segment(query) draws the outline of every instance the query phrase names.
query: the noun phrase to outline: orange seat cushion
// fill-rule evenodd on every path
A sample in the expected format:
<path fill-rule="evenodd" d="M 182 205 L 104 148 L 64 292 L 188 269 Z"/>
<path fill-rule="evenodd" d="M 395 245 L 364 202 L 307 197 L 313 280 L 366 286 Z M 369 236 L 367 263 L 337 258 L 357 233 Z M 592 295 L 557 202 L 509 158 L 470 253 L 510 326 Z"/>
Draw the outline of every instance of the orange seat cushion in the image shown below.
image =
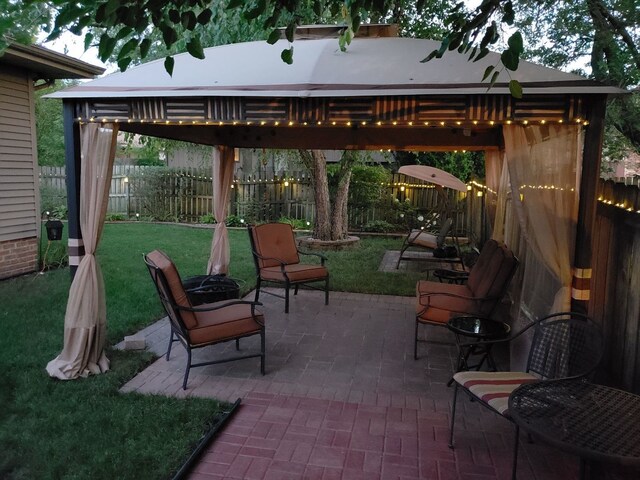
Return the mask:
<path fill-rule="evenodd" d="M 261 312 L 255 311 L 256 315 L 255 320 L 251 314 L 251 305 L 245 304 L 236 304 L 224 307 L 217 310 L 202 312 L 195 312 L 197 322 L 197 326 L 189 330 L 190 344 L 195 345 L 204 344 L 232 339 L 240 336 L 253 334 L 260 332 L 261 326 L 258 322 L 264 324 L 264 318 Z M 211 304 L 202 305 L 196 308 L 204 308 L 227 304 L 230 301 L 224 301 Z"/>
<path fill-rule="evenodd" d="M 291 283 L 297 283 L 309 281 L 322 280 L 328 278 L 328 272 L 327 268 L 321 265 L 299 264 L 295 264 L 291 265 L 286 265 L 284 269 Z M 266 281 L 270 281 L 285 282 L 285 278 L 283 274 L 280 265 L 276 267 L 268 267 L 260 269 L 260 277 Z"/>
<path fill-rule="evenodd" d="M 469 299 L 473 296 L 467 285 L 448 284 L 423 280 L 418 282 L 416 286 L 417 303 L 416 304 L 416 312 L 418 321 L 446 324 L 452 316 L 464 314 L 469 315 L 480 314 L 480 309 L 477 301 Z"/>

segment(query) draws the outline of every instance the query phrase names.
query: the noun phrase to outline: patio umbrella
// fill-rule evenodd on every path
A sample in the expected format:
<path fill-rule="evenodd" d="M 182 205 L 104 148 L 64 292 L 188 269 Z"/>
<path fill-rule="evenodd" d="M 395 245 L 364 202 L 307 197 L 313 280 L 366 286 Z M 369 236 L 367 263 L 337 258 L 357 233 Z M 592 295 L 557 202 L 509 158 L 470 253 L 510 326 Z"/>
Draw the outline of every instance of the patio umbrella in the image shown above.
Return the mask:
<path fill-rule="evenodd" d="M 399 173 L 409 176 L 435 184 L 440 186 L 449 188 L 463 192 L 467 190 L 466 184 L 450 173 L 434 167 L 421 165 L 408 165 L 400 167 Z"/>
<path fill-rule="evenodd" d="M 405 175 L 434 184 L 439 197 L 441 199 L 443 207 L 441 212 L 445 218 L 452 218 L 452 213 L 448 197 L 445 193 L 443 187 L 450 188 L 457 191 L 466 192 L 467 188 L 465 183 L 450 173 L 434 167 L 422 165 L 409 165 L 400 167 L 398 172 Z"/>

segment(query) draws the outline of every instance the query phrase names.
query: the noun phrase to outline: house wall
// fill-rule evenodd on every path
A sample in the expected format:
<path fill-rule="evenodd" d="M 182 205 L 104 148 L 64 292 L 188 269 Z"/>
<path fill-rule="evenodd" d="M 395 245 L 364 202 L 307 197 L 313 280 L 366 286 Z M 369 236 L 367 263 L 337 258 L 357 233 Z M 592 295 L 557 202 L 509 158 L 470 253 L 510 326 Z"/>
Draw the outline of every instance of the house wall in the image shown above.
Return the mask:
<path fill-rule="evenodd" d="M 0 69 L 0 279 L 37 270 L 37 247 L 39 231 L 38 205 L 39 201 L 37 170 L 37 157 L 34 106 L 34 93 L 31 79 L 27 71 L 16 69 L 2 65 Z"/>

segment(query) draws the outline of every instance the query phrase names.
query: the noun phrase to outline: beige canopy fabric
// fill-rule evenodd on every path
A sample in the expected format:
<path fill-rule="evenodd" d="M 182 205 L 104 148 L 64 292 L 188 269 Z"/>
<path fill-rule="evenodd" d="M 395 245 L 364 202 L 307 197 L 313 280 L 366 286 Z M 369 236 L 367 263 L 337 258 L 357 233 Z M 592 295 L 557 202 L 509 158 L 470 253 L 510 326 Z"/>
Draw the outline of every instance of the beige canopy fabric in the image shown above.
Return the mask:
<path fill-rule="evenodd" d="M 467 190 L 466 185 L 459 179 L 450 173 L 434 167 L 422 165 L 407 165 L 402 167 L 397 171 L 402 174 L 426 181 L 431 183 L 463 192 Z"/>
<path fill-rule="evenodd" d="M 228 207 L 231 188 L 233 180 L 234 164 L 234 148 L 223 146 L 219 146 L 214 149 L 213 156 L 213 203 L 214 215 L 217 222 L 211 247 L 210 257 L 207 268 L 207 274 L 227 274 L 230 260 L 230 249 L 227 228 L 225 223 Z"/>
<path fill-rule="evenodd" d="M 108 203 L 108 196 L 116 145 L 118 124 L 84 124 L 80 124 L 81 156 L 80 224 L 85 250 L 85 255 L 80 262 L 70 289 L 65 318 L 63 350 L 55 359 L 49 362 L 46 368 L 49 375 L 64 380 L 73 379 L 107 371 L 109 367 L 109 362 L 104 353 L 106 326 L 106 308 L 104 284 L 100 267 L 95 257 L 95 253 L 101 234 Z"/>

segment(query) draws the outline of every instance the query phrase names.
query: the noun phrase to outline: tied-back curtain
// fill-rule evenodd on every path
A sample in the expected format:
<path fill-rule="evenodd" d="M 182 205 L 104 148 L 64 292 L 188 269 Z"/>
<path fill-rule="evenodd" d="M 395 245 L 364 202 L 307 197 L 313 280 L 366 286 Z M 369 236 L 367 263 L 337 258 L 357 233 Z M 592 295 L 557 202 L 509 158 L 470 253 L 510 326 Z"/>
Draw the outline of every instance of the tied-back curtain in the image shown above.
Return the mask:
<path fill-rule="evenodd" d="M 512 202 L 518 217 L 522 236 L 532 254 L 527 256 L 523 281 L 522 301 L 526 310 L 539 315 L 569 310 L 579 195 L 578 189 L 580 180 L 582 152 L 581 126 L 567 125 L 515 126 L 503 126 L 506 159 L 511 187 Z"/>
<path fill-rule="evenodd" d="M 207 274 L 227 274 L 230 261 L 230 251 L 227 228 L 225 224 L 233 179 L 234 167 L 234 152 L 233 148 L 222 146 L 217 146 L 213 152 L 213 207 L 214 213 L 217 223 L 215 227 L 210 256 L 207 268 Z"/>
<path fill-rule="evenodd" d="M 491 231 L 493 231 L 495 226 L 497 205 L 498 201 L 498 192 L 500 187 L 500 183 L 503 161 L 503 151 L 497 150 L 487 150 L 485 153 L 485 173 L 487 190 L 486 199 L 486 211 Z"/>
<path fill-rule="evenodd" d="M 104 284 L 100 267 L 95 257 L 95 253 L 101 234 L 108 203 L 108 197 L 111 180 L 118 128 L 117 124 L 101 123 L 80 124 L 81 155 L 80 190 L 80 228 L 85 248 L 85 253 L 80 262 L 70 288 L 65 318 L 63 351 L 53 360 L 49 362 L 46 368 L 50 376 L 65 380 L 106 372 L 109 368 L 109 362 L 104 352 L 106 332 L 106 305 Z"/>

